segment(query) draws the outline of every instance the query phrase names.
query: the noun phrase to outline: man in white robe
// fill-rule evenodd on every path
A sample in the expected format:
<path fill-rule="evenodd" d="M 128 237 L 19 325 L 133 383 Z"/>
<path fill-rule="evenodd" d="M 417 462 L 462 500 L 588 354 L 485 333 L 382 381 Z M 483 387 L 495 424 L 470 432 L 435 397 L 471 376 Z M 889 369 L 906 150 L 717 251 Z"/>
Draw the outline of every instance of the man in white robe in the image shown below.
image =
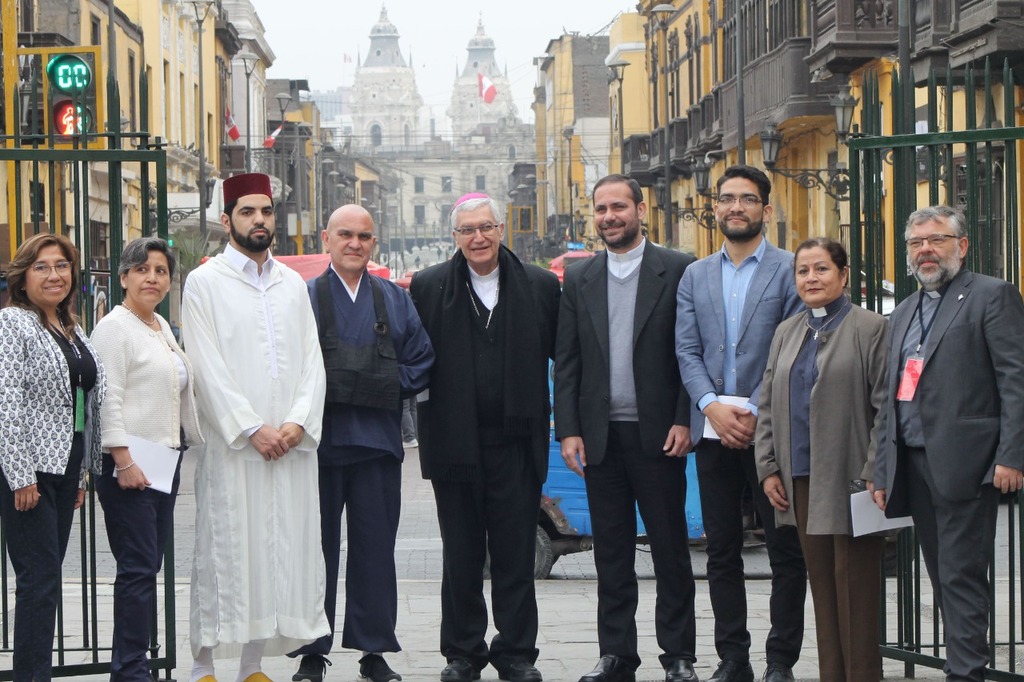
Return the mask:
<path fill-rule="evenodd" d="M 224 252 L 190 273 L 183 292 L 182 329 L 186 350 L 194 366 L 201 424 L 208 441 L 198 456 L 195 486 L 197 514 L 195 556 L 192 570 L 190 632 L 194 663 L 190 682 L 215 682 L 213 657 L 241 657 L 237 682 L 270 682 L 261 671 L 261 656 L 285 654 L 330 632 L 324 613 L 325 573 L 320 537 L 317 448 L 321 433 L 326 380 L 316 326 L 305 284 L 298 274 L 274 261 L 269 251 L 276 225 L 269 176 L 247 173 L 224 181 L 225 212 L 220 218 L 231 239 Z"/>

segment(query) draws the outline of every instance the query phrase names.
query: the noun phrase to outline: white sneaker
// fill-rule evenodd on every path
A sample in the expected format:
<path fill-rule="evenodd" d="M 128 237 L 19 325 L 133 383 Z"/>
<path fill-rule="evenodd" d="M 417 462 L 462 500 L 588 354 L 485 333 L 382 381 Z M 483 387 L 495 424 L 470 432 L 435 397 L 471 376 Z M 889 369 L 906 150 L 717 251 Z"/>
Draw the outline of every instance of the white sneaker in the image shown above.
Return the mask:
<path fill-rule="evenodd" d="M 403 443 L 405 448 L 418 448 L 419 444 L 417 439 L 414 438 Z"/>

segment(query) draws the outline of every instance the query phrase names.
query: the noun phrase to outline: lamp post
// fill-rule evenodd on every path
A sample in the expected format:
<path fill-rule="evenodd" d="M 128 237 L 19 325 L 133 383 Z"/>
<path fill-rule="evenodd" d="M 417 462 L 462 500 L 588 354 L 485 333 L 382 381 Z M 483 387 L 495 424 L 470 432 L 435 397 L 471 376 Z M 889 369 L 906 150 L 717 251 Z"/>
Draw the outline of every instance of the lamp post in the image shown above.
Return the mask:
<path fill-rule="evenodd" d="M 194 10 L 198 34 L 198 90 L 199 94 L 198 111 L 198 145 L 199 168 L 198 185 L 199 207 L 199 229 L 204 251 L 207 237 L 206 212 L 207 205 L 206 198 L 207 190 L 205 172 L 205 143 L 204 120 L 205 116 L 204 95 L 203 25 L 215 0 L 188 0 Z"/>
<path fill-rule="evenodd" d="M 664 200 L 663 211 L 665 231 L 669 231 L 672 213 L 671 208 L 672 185 L 671 168 L 669 149 L 669 129 L 668 120 L 669 116 L 668 93 L 668 51 L 667 38 L 669 19 L 676 9 L 672 5 L 663 3 L 652 8 L 651 13 L 655 17 L 660 36 L 661 50 L 661 57 L 660 61 L 662 76 L 661 108 L 662 112 L 662 151 L 664 170 Z M 672 236 L 663 234 L 663 238 Z"/>
<path fill-rule="evenodd" d="M 618 87 L 618 106 L 617 110 L 619 134 L 620 168 L 620 173 L 624 168 L 624 115 L 623 90 L 624 70 L 630 63 L 622 59 L 620 59 L 607 65 L 610 71 L 611 79 L 617 81 Z"/>
<path fill-rule="evenodd" d="M 250 80 L 251 76 L 254 72 L 259 61 L 259 56 L 249 51 L 244 51 L 236 56 L 242 62 L 245 75 L 246 91 L 246 132 L 245 155 L 245 169 L 247 173 L 252 173 L 251 134 L 251 93 Z"/>
<path fill-rule="evenodd" d="M 808 190 L 819 186 L 827 195 L 840 202 L 848 201 L 851 180 L 849 172 L 844 163 L 835 169 L 810 169 L 802 168 L 784 169 L 777 166 L 779 153 L 784 141 L 783 133 L 770 123 L 759 135 L 762 149 L 763 164 L 771 172 L 792 179 Z M 844 143 L 848 137 L 854 111 L 859 101 L 847 91 L 833 95 L 830 99 L 836 119 L 836 135 L 839 141 Z"/>
<path fill-rule="evenodd" d="M 277 247 L 280 253 L 284 254 L 288 254 L 287 241 L 287 210 L 285 204 L 286 199 L 285 190 L 287 183 L 287 161 L 282 150 L 281 163 L 281 195 L 279 204 L 282 211 L 281 215 L 282 219 L 277 226 Z M 291 94 L 286 93 L 278 93 L 275 97 L 279 105 L 281 126 L 285 124 L 285 113 L 292 100 Z"/>
<path fill-rule="evenodd" d="M 572 141 L 574 134 L 574 127 L 570 125 L 563 128 L 562 133 L 568 144 L 568 152 L 567 177 L 569 204 L 569 242 L 576 242 L 576 231 L 574 213 L 574 189 L 572 171 Z"/>

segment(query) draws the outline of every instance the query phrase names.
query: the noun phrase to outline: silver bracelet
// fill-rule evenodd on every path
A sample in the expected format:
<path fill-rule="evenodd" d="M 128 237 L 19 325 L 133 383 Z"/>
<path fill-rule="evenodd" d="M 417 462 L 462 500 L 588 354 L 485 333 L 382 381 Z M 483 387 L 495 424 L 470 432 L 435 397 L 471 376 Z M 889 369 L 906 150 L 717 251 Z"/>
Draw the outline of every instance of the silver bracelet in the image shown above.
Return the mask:
<path fill-rule="evenodd" d="M 134 466 L 135 466 L 135 462 L 133 461 L 128 464 L 128 465 L 121 467 L 115 465 L 115 471 L 120 472 L 126 471 Z"/>

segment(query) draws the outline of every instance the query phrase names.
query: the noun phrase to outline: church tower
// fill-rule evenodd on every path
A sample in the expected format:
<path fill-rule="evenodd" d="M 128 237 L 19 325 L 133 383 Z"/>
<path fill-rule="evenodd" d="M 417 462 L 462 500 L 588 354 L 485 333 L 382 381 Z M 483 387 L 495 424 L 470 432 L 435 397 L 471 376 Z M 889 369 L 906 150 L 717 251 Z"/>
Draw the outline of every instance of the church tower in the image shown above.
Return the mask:
<path fill-rule="evenodd" d="M 475 36 L 469 41 L 467 48 L 467 61 L 461 73 L 456 77 L 450 106 L 447 112 L 451 120 L 454 140 L 461 141 L 474 134 L 491 133 L 511 127 L 519 122 L 508 79 L 500 70 L 494 58 L 495 46 L 493 40 L 486 35 L 481 16 Z M 496 92 L 493 99 L 489 104 L 481 94 L 480 78 L 485 77 L 484 88 L 492 82 Z"/>
<path fill-rule="evenodd" d="M 353 131 L 359 147 L 372 151 L 407 147 L 418 144 L 419 113 L 423 103 L 415 82 L 415 75 L 411 64 L 407 64 L 401 52 L 398 31 L 388 18 L 386 6 L 382 6 L 380 18 L 371 30 L 369 51 L 358 66 L 355 74 L 352 98 Z"/>

